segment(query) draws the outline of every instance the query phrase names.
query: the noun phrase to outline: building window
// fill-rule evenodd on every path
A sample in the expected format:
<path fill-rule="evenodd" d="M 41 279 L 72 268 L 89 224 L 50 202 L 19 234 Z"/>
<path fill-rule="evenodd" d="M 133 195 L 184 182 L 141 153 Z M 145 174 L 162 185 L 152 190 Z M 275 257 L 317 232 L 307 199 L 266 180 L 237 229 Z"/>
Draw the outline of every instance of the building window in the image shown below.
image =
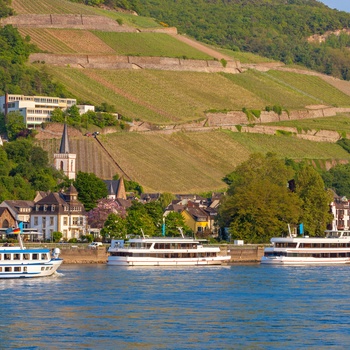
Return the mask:
<path fill-rule="evenodd" d="M 54 225 L 54 217 L 50 217 L 50 226 Z"/>
<path fill-rule="evenodd" d="M 65 217 L 63 219 L 63 225 L 67 226 L 68 224 L 68 219 L 69 218 Z"/>
<path fill-rule="evenodd" d="M 38 217 L 34 217 L 34 225 L 37 226 L 38 224 Z"/>

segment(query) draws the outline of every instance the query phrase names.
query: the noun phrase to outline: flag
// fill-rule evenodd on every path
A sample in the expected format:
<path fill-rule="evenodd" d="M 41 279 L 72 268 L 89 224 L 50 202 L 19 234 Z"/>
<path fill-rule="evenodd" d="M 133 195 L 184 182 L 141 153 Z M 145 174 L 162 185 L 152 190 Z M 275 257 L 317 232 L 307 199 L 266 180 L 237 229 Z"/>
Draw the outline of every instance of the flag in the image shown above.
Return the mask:
<path fill-rule="evenodd" d="M 15 234 L 17 234 L 21 232 L 21 229 L 20 228 L 17 228 L 13 229 L 12 233 Z"/>

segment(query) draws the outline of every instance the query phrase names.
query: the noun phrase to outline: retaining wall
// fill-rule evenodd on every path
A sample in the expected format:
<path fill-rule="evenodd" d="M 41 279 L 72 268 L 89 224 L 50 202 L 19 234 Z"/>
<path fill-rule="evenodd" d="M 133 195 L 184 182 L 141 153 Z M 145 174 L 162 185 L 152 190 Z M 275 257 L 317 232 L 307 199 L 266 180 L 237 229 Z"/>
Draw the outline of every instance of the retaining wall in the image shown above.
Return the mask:
<path fill-rule="evenodd" d="M 222 66 L 221 62 L 212 60 L 214 61 L 186 59 L 162 57 L 150 57 L 128 56 L 104 55 L 84 55 L 54 54 L 36 53 L 30 55 L 29 60 L 31 63 L 40 62 L 60 66 L 69 66 L 77 68 L 119 69 L 152 69 L 161 70 L 184 71 L 209 72 L 211 73 L 216 72 L 239 73 L 236 62 L 232 61 L 228 61 L 226 67 Z"/>
<path fill-rule="evenodd" d="M 41 28 L 49 28 L 66 29 L 68 28 L 75 29 L 96 30 L 118 32 L 138 32 L 136 28 L 125 25 L 120 25 L 115 20 L 102 16 L 65 14 L 67 15 L 51 14 L 39 14 L 37 15 L 20 15 L 8 17 L 0 20 L 0 25 L 4 26 L 5 25 L 10 24 L 16 27 Z"/>

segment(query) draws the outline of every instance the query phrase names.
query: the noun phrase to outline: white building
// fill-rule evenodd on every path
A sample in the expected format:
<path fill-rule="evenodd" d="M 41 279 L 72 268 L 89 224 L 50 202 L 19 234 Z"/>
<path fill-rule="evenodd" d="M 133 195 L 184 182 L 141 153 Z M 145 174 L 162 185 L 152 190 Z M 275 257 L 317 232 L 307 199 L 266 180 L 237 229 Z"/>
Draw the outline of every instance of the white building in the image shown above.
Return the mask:
<path fill-rule="evenodd" d="M 85 210 L 83 205 L 77 198 L 78 193 L 74 186 L 72 186 L 64 193 L 56 193 L 52 192 L 34 204 L 30 219 L 30 226 L 42 233 L 45 240 L 51 240 L 53 232 L 57 231 L 63 233 L 63 239 L 68 240 L 74 238 L 79 239 L 82 235 L 86 235 L 86 229 L 87 223 Z"/>
<path fill-rule="evenodd" d="M 58 108 L 65 110 L 76 104 L 76 99 L 68 99 L 55 97 L 39 96 L 30 96 L 11 94 L 0 96 L 0 111 L 6 115 L 11 112 L 19 112 L 23 117 L 27 128 L 34 128 L 42 123 L 51 121 L 51 115 L 54 109 Z"/>

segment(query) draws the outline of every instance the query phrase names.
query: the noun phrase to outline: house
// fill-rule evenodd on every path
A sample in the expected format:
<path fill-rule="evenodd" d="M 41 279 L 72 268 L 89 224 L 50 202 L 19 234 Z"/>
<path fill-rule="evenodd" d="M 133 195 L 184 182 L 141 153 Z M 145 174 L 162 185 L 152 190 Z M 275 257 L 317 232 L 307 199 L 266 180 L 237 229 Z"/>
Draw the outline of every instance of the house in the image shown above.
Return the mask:
<path fill-rule="evenodd" d="M 0 208 L 7 208 L 11 215 L 15 220 L 17 222 L 23 222 L 24 228 L 28 228 L 30 224 L 30 218 L 34 203 L 34 201 L 24 200 L 5 200 L 0 204 Z"/>
<path fill-rule="evenodd" d="M 6 94 L 0 97 L 0 111 L 6 115 L 11 112 L 19 112 L 23 116 L 23 120 L 27 128 L 34 128 L 42 124 L 42 123 L 51 121 L 51 113 L 57 108 L 65 110 L 76 104 L 76 99 L 68 99 L 56 97 L 38 96 L 29 96 L 14 94 Z"/>
<path fill-rule="evenodd" d="M 40 232 L 42 232 L 44 240 L 52 240 L 52 233 L 56 231 L 62 232 L 64 240 L 77 239 L 82 235 L 86 235 L 87 222 L 85 209 L 82 203 L 77 199 L 78 193 L 74 186 L 72 184 L 66 192 L 56 193 L 52 192 L 38 201 L 34 203 L 32 214 L 30 218 L 30 224 L 32 228 L 36 229 Z"/>
<path fill-rule="evenodd" d="M 330 210 L 333 215 L 334 219 L 333 220 L 331 229 L 345 230 L 349 230 L 350 228 L 350 218 L 349 201 L 346 197 L 342 196 L 344 197 L 339 196 L 334 193 L 334 199 L 332 203 L 330 205 Z"/>
<path fill-rule="evenodd" d="M 189 203 L 189 204 L 180 214 L 184 217 L 185 223 L 194 233 L 202 234 L 211 232 L 211 224 L 210 217 L 207 212 L 198 206 L 193 204 L 194 203 Z"/>
<path fill-rule="evenodd" d="M 5 237 L 1 237 L 3 232 L 4 234 L 7 228 L 8 229 L 10 227 L 15 227 L 16 225 L 16 219 L 11 213 L 9 209 L 5 207 L 0 207 L 0 230 L 2 231 L 0 234 L 0 238 L 4 238 Z"/>
<path fill-rule="evenodd" d="M 114 199 L 112 200 L 120 199 L 127 200 L 125 188 L 123 176 L 120 179 L 116 180 L 103 180 L 106 185 L 108 192 L 107 199 Z"/>

